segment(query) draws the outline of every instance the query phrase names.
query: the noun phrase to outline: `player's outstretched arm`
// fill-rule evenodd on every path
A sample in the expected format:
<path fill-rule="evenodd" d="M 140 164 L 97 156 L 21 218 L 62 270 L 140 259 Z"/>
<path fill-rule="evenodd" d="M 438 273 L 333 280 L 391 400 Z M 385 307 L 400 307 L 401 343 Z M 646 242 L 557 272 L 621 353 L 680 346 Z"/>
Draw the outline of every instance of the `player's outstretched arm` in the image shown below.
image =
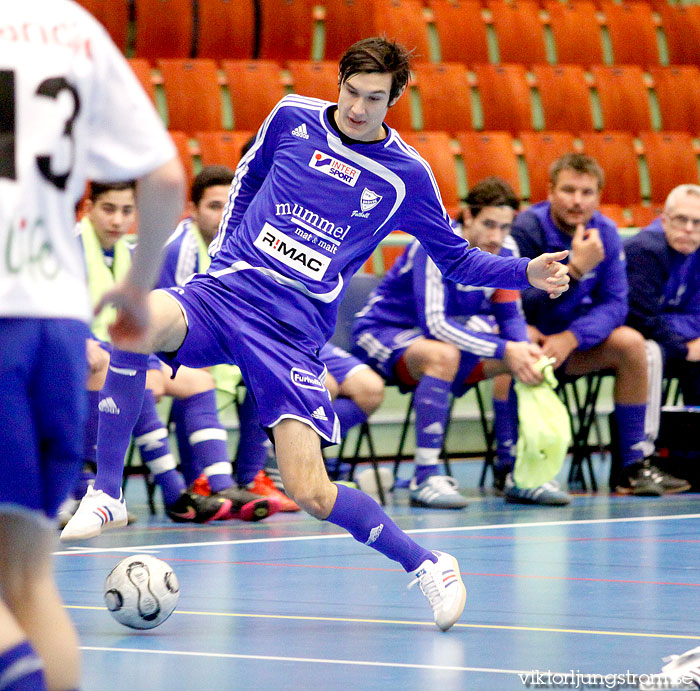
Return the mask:
<path fill-rule="evenodd" d="M 534 259 L 529 262 L 527 268 L 527 276 L 529 281 L 534 287 L 546 291 L 552 299 L 559 297 L 562 293 L 568 290 L 570 280 L 567 267 L 559 262 L 568 256 L 568 250 L 558 251 L 560 252 L 545 253 Z"/>

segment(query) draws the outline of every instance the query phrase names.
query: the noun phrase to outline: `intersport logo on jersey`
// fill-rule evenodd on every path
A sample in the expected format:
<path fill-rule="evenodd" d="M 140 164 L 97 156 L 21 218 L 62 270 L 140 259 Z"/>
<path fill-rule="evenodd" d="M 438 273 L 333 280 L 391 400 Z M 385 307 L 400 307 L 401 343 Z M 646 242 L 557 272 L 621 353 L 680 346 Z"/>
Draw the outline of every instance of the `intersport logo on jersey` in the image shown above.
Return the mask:
<path fill-rule="evenodd" d="M 331 259 L 293 239 L 266 222 L 254 243 L 255 247 L 284 264 L 313 279 L 321 280 L 325 274 Z"/>
<path fill-rule="evenodd" d="M 310 167 L 343 182 L 345 184 L 354 187 L 362 171 L 351 166 L 320 151 L 315 150 L 309 163 Z"/>

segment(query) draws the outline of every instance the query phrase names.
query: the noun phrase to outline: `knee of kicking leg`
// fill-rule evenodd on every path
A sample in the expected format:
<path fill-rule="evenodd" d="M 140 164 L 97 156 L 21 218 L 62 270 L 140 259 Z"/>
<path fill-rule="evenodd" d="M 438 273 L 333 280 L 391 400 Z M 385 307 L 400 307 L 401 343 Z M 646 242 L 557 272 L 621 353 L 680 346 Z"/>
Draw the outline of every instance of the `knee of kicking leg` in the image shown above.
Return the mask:
<path fill-rule="evenodd" d="M 331 512 L 335 502 L 336 490 L 332 483 L 327 478 L 313 482 L 307 482 L 304 480 L 289 483 L 283 476 L 283 480 L 285 487 L 285 492 L 305 511 L 316 518 L 320 520 L 326 519 Z"/>

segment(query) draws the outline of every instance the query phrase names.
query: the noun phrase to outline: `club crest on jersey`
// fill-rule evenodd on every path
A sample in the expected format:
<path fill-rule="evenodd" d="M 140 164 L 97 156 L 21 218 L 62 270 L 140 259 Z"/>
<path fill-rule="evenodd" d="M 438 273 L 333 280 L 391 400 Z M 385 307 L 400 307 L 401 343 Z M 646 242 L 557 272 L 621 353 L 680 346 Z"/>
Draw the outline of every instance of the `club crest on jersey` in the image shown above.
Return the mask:
<path fill-rule="evenodd" d="M 351 166 L 320 151 L 315 149 L 308 166 L 340 181 L 347 185 L 354 187 L 360 175 L 361 171 Z"/>
<path fill-rule="evenodd" d="M 313 279 L 321 280 L 324 276 L 331 259 L 311 248 L 286 235 L 266 222 L 254 243 L 255 247 L 282 263 Z"/>
<path fill-rule="evenodd" d="M 354 210 L 350 216 L 358 216 L 364 218 L 369 218 L 369 211 L 373 209 L 382 199 L 383 197 L 365 187 L 362 192 L 360 202 L 361 211 Z"/>
<path fill-rule="evenodd" d="M 321 391 L 325 391 L 325 387 L 320 378 L 307 371 L 300 368 L 293 367 L 290 371 L 291 381 L 297 386 L 303 388 Z"/>

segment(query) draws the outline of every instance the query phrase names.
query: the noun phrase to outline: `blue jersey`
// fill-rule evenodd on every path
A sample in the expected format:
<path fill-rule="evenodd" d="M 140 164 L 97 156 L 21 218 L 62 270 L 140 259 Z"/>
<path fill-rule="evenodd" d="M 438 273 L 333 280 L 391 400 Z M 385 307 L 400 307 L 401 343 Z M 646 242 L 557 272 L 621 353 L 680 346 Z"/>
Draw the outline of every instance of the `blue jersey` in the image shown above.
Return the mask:
<path fill-rule="evenodd" d="M 510 290 L 476 287 L 444 280 L 436 266 L 419 243 L 415 241 L 406 249 L 383 279 L 371 297 L 366 308 L 359 312 L 353 326 L 353 341 L 364 331 L 373 331 L 378 327 L 390 326 L 408 330 L 418 326 L 425 337 L 454 344 L 461 350 L 486 358 L 503 359 L 507 340 L 527 340 L 526 325 L 519 303 L 519 292 Z M 507 237 L 507 242 L 501 252 L 502 257 L 513 257 L 513 240 Z M 499 332 L 494 334 L 490 322 L 492 317 L 496 318 Z"/>
<path fill-rule="evenodd" d="M 545 335 L 559 333 L 569 329 L 575 336 L 581 349 L 589 349 L 603 342 L 614 329 L 624 324 L 627 313 L 627 299 L 628 287 L 625 269 L 625 258 L 620 238 L 614 222 L 596 211 L 586 227 L 598 229 L 605 253 L 605 259 L 578 282 L 572 281 L 569 290 L 554 302 L 545 293 L 532 289 L 525 290 L 522 295 L 525 318 Z M 544 252 L 552 252 L 571 249 L 571 236 L 559 230 L 551 219 L 549 202 L 541 202 L 518 214 L 514 221 L 511 232 L 523 257 L 533 258 Z"/>
<path fill-rule="evenodd" d="M 163 288 L 183 285 L 192 274 L 206 271 L 209 265 L 209 257 L 203 250 L 204 242 L 196 225 L 191 218 L 187 218 L 180 222 L 166 243 L 160 277 L 156 284 L 156 288 Z"/>
<path fill-rule="evenodd" d="M 389 127 L 382 141 L 358 142 L 341 135 L 333 121 L 334 104 L 291 94 L 280 101 L 264 122 L 251 149 L 238 164 L 219 232 L 209 250 L 213 260 L 209 272 L 242 298 L 266 311 L 272 319 L 294 326 L 302 337 L 319 347 L 333 334 L 338 304 L 351 275 L 358 270 L 385 236 L 398 228 L 417 237 L 445 276 L 462 284 L 488 285 L 514 289 L 527 287 L 526 260 L 498 258 L 471 247 L 453 231 L 429 165 Z"/>
<path fill-rule="evenodd" d="M 686 359 L 687 353 L 686 342 L 700 337 L 700 249 L 687 256 L 672 249 L 667 241 L 659 219 L 625 242 L 625 251 L 628 257 L 627 272 L 630 287 L 628 324 L 641 332 L 645 337 L 657 341 L 667 356 Z"/>

